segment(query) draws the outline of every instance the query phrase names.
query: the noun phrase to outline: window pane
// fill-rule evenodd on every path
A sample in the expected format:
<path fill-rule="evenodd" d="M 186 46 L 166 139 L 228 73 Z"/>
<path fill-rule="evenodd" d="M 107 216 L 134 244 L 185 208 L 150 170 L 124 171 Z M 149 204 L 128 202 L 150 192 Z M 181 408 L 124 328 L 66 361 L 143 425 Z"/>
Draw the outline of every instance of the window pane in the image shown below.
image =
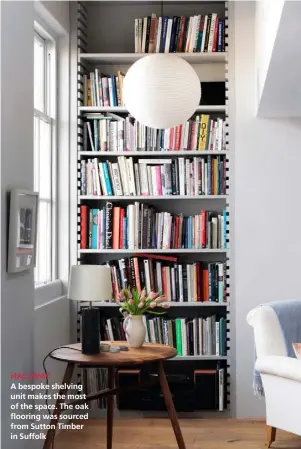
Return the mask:
<path fill-rule="evenodd" d="M 51 202 L 47 201 L 39 200 L 38 222 L 37 245 L 37 254 L 35 274 L 35 283 L 44 283 L 48 282 L 52 280 L 51 259 Z"/>
<path fill-rule="evenodd" d="M 35 37 L 34 40 L 34 107 L 40 111 L 45 112 L 45 89 L 46 85 L 45 80 L 46 76 L 45 69 L 45 45 L 44 41 L 40 38 Z"/>
<path fill-rule="evenodd" d="M 51 164 L 51 125 L 36 115 L 34 118 L 34 187 L 35 191 L 39 192 L 39 205 L 38 222 L 37 245 L 37 255 L 35 275 L 35 283 L 42 283 L 52 281 L 52 266 L 51 262 L 52 242 L 51 236 L 52 228 L 52 180 L 51 175 L 52 171 Z"/>

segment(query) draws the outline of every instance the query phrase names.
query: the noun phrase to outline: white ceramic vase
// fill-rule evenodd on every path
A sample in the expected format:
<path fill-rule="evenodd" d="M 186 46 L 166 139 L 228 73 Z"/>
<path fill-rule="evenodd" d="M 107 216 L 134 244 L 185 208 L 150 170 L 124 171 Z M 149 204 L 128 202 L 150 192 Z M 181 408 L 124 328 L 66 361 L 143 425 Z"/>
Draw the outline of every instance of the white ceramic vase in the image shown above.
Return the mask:
<path fill-rule="evenodd" d="M 141 315 L 130 315 L 125 318 L 123 325 L 126 335 L 127 340 L 129 344 L 132 348 L 138 348 L 142 347 L 143 343 L 145 342 L 146 332 L 145 326 Z"/>

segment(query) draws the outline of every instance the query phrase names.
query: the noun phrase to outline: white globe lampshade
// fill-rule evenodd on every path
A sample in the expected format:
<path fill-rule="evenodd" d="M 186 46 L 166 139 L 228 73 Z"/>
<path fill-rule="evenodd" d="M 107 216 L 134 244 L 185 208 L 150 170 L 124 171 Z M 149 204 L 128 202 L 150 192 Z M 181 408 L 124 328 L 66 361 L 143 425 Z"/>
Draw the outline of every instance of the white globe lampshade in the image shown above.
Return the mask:
<path fill-rule="evenodd" d="M 192 116 L 199 104 L 201 96 L 201 87 L 199 78 L 192 66 L 184 60 L 172 54 L 153 54 L 138 60 L 132 65 L 125 76 L 123 88 L 123 96 L 125 105 L 129 112 L 136 120 L 145 125 L 150 127 L 163 129 L 173 127 L 184 123 Z"/>

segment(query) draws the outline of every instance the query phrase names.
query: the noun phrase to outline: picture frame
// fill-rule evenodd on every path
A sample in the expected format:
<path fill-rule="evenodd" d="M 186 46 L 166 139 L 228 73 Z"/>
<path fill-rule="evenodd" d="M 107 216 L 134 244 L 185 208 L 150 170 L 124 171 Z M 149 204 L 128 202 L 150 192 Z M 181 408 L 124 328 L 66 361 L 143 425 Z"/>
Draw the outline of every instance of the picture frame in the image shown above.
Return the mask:
<path fill-rule="evenodd" d="M 8 229 L 8 247 L 7 270 L 8 273 L 18 273 L 35 267 L 36 261 L 37 220 L 38 208 L 38 193 L 31 191 L 17 188 L 10 190 L 9 220 Z"/>

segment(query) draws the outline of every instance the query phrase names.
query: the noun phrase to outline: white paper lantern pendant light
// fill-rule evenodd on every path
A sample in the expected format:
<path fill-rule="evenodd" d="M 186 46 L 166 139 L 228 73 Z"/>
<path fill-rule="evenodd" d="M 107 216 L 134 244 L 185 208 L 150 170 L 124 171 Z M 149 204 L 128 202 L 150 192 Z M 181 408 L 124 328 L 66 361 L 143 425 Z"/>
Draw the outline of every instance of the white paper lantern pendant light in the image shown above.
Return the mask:
<path fill-rule="evenodd" d="M 163 129 L 173 127 L 185 123 L 193 114 L 199 105 L 201 96 L 201 87 L 199 78 L 192 66 L 186 61 L 172 53 L 160 53 L 148 55 L 140 59 L 132 65 L 125 76 L 123 89 L 124 103 L 129 112 L 136 120 L 145 125 L 154 128 L 159 128 Z"/>

